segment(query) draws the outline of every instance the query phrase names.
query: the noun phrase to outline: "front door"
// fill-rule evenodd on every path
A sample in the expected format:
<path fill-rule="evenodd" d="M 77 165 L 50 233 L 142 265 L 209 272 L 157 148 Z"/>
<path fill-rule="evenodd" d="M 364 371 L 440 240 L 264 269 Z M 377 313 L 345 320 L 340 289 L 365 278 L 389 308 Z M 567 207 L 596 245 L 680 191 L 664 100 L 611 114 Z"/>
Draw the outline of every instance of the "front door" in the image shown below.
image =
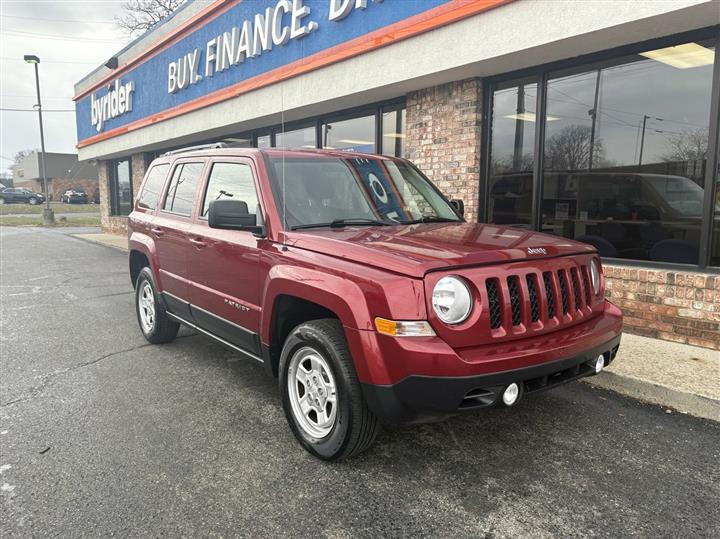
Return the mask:
<path fill-rule="evenodd" d="M 161 206 L 151 225 L 151 234 L 154 238 L 159 265 L 159 286 L 167 305 L 172 312 L 186 319 L 190 319 L 188 275 L 188 252 L 191 246 L 188 240 L 188 236 L 197 188 L 201 182 L 205 161 L 177 161 L 174 166 L 171 178 Z"/>
<path fill-rule="evenodd" d="M 210 201 L 227 198 L 245 201 L 250 212 L 261 213 L 257 192 L 254 167 L 251 160 L 238 158 L 211 160 L 205 191 L 199 198 L 200 204 L 196 218 L 187 233 L 193 248 L 189 249 L 190 295 L 192 314 L 198 325 L 257 358 L 261 356 L 259 336 L 261 289 L 259 265 L 260 254 L 257 242 L 264 241 L 247 231 L 213 229 L 208 227 L 207 218 Z"/>

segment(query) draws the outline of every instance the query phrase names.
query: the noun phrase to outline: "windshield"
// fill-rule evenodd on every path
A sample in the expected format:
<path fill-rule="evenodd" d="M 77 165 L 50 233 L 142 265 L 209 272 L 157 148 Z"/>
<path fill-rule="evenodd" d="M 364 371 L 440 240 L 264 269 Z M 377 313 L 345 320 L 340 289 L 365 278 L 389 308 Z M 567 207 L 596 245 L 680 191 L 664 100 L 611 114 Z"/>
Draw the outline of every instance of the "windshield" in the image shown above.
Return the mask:
<path fill-rule="evenodd" d="M 670 207 L 681 215 L 687 217 L 698 217 L 702 215 L 703 209 L 703 202 L 704 192 L 703 188 L 687 178 L 676 176 L 656 176 L 658 177 L 645 176 L 645 179 L 649 182 L 652 187 Z"/>
<path fill-rule="evenodd" d="M 402 162 L 373 158 L 352 158 L 326 157 L 290 158 L 272 157 L 270 162 L 273 173 L 272 186 L 277 205 L 282 215 L 283 197 L 285 205 L 285 217 L 288 228 L 308 228 L 314 226 L 329 226 L 337 223 L 390 225 L 437 221 L 461 221 L 454 210 L 432 185 L 413 168 Z M 284 198 L 283 193 L 283 168 L 284 172 Z"/>

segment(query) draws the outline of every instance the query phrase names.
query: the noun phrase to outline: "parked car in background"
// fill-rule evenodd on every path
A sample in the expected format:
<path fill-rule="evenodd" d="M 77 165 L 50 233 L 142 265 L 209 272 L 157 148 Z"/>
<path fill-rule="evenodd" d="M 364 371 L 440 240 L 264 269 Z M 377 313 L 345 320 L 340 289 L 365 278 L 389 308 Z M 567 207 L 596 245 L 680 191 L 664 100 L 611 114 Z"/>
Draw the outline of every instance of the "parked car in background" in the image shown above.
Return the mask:
<path fill-rule="evenodd" d="M 87 204 L 89 201 L 89 196 L 83 189 L 79 188 L 70 189 L 65 191 L 61 197 L 61 202 L 68 204 L 78 203 L 79 204 Z"/>
<path fill-rule="evenodd" d="M 44 195 L 25 188 L 6 188 L 0 192 L 0 204 L 17 203 L 21 203 L 35 205 L 45 202 L 45 197 Z"/>

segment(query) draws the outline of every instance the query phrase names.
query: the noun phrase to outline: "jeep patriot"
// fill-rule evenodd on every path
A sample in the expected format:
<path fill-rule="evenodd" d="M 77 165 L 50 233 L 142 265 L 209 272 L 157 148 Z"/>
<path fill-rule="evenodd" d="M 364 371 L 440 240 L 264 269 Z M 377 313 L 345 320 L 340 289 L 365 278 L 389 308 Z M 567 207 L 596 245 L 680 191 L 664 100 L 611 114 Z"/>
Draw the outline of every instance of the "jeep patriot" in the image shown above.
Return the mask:
<path fill-rule="evenodd" d="M 282 403 L 289 425 L 302 447 L 321 459 L 334 460 L 357 454 L 371 445 L 381 425 L 428 421 L 494 405 L 511 406 L 529 394 L 600 372 L 617 355 L 623 320 L 619 309 L 604 299 L 604 277 L 596 248 L 564 238 L 517 228 L 464 222 L 462 201 L 448 201 L 412 163 L 399 158 L 338 151 L 222 148 L 215 146 L 169 152 L 150 165 L 129 218 L 129 264 L 140 330 L 151 344 L 172 341 L 181 323 L 262 364 L 269 374 L 278 378 Z"/>

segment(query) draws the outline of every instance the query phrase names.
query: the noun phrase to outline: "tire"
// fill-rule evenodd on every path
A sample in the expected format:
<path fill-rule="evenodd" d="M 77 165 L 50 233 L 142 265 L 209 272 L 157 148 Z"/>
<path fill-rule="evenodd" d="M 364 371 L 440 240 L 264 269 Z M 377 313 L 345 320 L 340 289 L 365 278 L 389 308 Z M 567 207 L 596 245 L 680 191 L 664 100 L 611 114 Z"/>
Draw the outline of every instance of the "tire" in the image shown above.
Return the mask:
<path fill-rule="evenodd" d="M 37 205 L 39 201 L 38 200 L 38 199 L 34 197 L 30 197 L 28 200 L 28 203 L 31 205 Z"/>
<path fill-rule="evenodd" d="M 152 272 L 146 265 L 140 272 L 136 282 L 135 293 L 135 304 L 138 323 L 143 334 L 147 341 L 153 344 L 159 344 L 171 342 L 178 333 L 180 324 L 169 319 L 164 306 L 158 295 Z"/>
<path fill-rule="evenodd" d="M 295 437 L 308 452 L 321 459 L 331 461 L 344 459 L 360 453 L 372 445 L 380 429 L 380 424 L 365 402 L 341 324 L 337 319 L 322 319 L 301 324 L 290 333 L 282 349 L 279 368 L 279 387 L 286 418 Z M 301 369 L 304 382 L 296 376 Z M 300 403 L 305 400 L 305 414 Z M 325 410 L 320 416 L 317 410 Z M 288 383 L 293 380 L 294 388 Z"/>
<path fill-rule="evenodd" d="M 6 202 L 5 198 L 0 197 L 0 205 L 2 205 L 6 203 Z"/>

